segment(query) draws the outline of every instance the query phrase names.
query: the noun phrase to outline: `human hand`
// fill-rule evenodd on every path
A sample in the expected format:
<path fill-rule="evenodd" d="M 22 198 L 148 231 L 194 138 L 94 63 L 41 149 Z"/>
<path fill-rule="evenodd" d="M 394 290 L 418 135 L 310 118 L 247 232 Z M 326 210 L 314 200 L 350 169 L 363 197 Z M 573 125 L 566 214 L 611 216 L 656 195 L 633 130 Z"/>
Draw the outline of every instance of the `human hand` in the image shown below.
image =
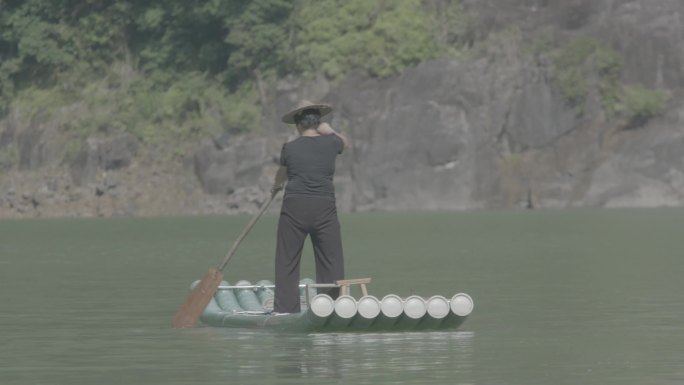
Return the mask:
<path fill-rule="evenodd" d="M 278 185 L 274 184 L 270 190 L 271 194 L 275 195 L 276 194 L 280 191 L 284 189 L 284 187 L 282 184 Z"/>
<path fill-rule="evenodd" d="M 330 125 L 326 122 L 321 122 L 317 129 L 317 132 L 322 135 L 331 135 L 335 133 L 335 132 Z"/>

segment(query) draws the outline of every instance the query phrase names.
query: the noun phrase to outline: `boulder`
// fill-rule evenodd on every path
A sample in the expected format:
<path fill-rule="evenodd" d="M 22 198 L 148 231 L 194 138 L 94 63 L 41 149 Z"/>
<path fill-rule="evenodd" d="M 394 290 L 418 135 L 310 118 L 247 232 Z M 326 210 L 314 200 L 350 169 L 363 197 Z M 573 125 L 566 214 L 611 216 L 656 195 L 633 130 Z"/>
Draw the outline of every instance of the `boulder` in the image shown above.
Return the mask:
<path fill-rule="evenodd" d="M 206 141 L 199 146 L 193 157 L 194 172 L 205 193 L 230 195 L 240 188 L 259 184 L 265 167 L 273 162 L 274 152 L 271 138 L 249 136 L 237 137 L 233 141 L 225 142 L 223 147 L 216 146 L 215 141 Z"/>
<path fill-rule="evenodd" d="M 139 145 L 138 139 L 134 136 L 130 134 L 121 134 L 121 135 L 103 140 L 98 145 L 98 166 L 105 170 L 110 170 L 122 168 L 129 166 L 136 155 Z"/>
<path fill-rule="evenodd" d="M 132 162 L 136 154 L 139 147 L 139 142 L 137 138 L 130 134 L 125 133 L 109 138 L 88 138 L 82 146 L 81 149 L 71 162 L 70 169 L 73 181 L 77 185 L 81 185 L 94 182 L 99 171 L 106 170 L 114 170 L 128 167 Z"/>

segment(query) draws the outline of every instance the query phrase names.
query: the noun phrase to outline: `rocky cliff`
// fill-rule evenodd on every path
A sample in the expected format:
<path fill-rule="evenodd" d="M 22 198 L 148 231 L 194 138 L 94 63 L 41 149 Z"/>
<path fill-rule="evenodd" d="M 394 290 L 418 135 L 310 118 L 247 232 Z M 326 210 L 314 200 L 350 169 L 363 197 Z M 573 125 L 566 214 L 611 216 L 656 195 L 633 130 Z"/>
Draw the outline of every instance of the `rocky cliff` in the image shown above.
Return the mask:
<path fill-rule="evenodd" d="M 336 107 L 331 124 L 348 135 L 354 145 L 339 159 L 336 185 L 340 209 L 348 211 L 498 208 L 630 207 L 677 206 L 684 204 L 684 23 L 684 3 L 678 0 L 481 0 L 463 1 L 474 22 L 472 47 L 466 55 L 423 63 L 393 78 L 377 79 L 356 72 L 339 81 L 281 79 L 267 92 L 271 101 L 264 111 L 266 125 L 261 131 L 245 135 L 225 134 L 198 142 L 191 153 L 160 159 L 153 146 L 142 146 L 136 137 L 125 135 L 92 137 L 67 157 L 60 135 L 60 122 L 24 121 L 20 111 L 11 112 L 0 124 L 0 170 L 6 162 L 0 181 L 0 216 L 54 216 L 200 214 L 250 212 L 265 198 L 277 166 L 280 144 L 293 136 L 293 130 L 278 122 L 278 117 L 302 98 L 327 101 Z M 65 116 L 79 112 L 77 104 Z"/>

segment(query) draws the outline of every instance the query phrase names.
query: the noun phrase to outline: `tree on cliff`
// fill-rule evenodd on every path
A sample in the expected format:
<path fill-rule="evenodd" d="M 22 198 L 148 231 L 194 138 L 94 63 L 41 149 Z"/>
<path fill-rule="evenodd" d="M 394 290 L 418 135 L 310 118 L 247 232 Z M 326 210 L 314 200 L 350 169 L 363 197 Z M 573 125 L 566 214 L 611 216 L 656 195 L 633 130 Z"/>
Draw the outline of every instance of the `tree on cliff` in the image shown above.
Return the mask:
<path fill-rule="evenodd" d="M 391 74 L 435 55 L 435 43 L 442 39 L 443 29 L 432 26 L 436 16 L 418 0 L 383 1 L 379 0 L 300 0 L 296 1 L 276 0 L 211 0 L 148 2 L 125 0 L 0 0 L 0 83 L 2 87 L 2 105 L 6 108 L 16 92 L 27 87 L 48 87 L 56 85 L 79 88 L 89 81 L 104 75 L 113 62 L 124 61 L 163 86 L 187 72 L 198 71 L 217 78 L 233 88 L 262 77 L 288 73 L 299 75 L 322 71 L 330 76 L 338 76 L 353 68 L 362 68 L 381 76 Z M 432 0 L 448 5 L 457 1 Z"/>

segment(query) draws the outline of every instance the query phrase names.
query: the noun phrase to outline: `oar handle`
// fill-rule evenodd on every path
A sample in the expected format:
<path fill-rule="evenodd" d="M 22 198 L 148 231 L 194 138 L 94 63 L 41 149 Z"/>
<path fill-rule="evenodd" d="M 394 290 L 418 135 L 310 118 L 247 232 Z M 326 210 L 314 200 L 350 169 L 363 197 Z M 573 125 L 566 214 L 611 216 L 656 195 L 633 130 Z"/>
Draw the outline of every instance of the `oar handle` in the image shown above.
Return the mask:
<path fill-rule="evenodd" d="M 259 212 L 254 216 L 243 230 L 236 240 L 231 248 L 228 252 L 226 256 L 221 263 L 217 268 L 221 271 L 223 270 L 237 249 L 239 245 L 268 207 L 275 197 L 280 190 L 277 189 L 272 190 L 270 198 L 264 202 L 260 208 Z"/>

